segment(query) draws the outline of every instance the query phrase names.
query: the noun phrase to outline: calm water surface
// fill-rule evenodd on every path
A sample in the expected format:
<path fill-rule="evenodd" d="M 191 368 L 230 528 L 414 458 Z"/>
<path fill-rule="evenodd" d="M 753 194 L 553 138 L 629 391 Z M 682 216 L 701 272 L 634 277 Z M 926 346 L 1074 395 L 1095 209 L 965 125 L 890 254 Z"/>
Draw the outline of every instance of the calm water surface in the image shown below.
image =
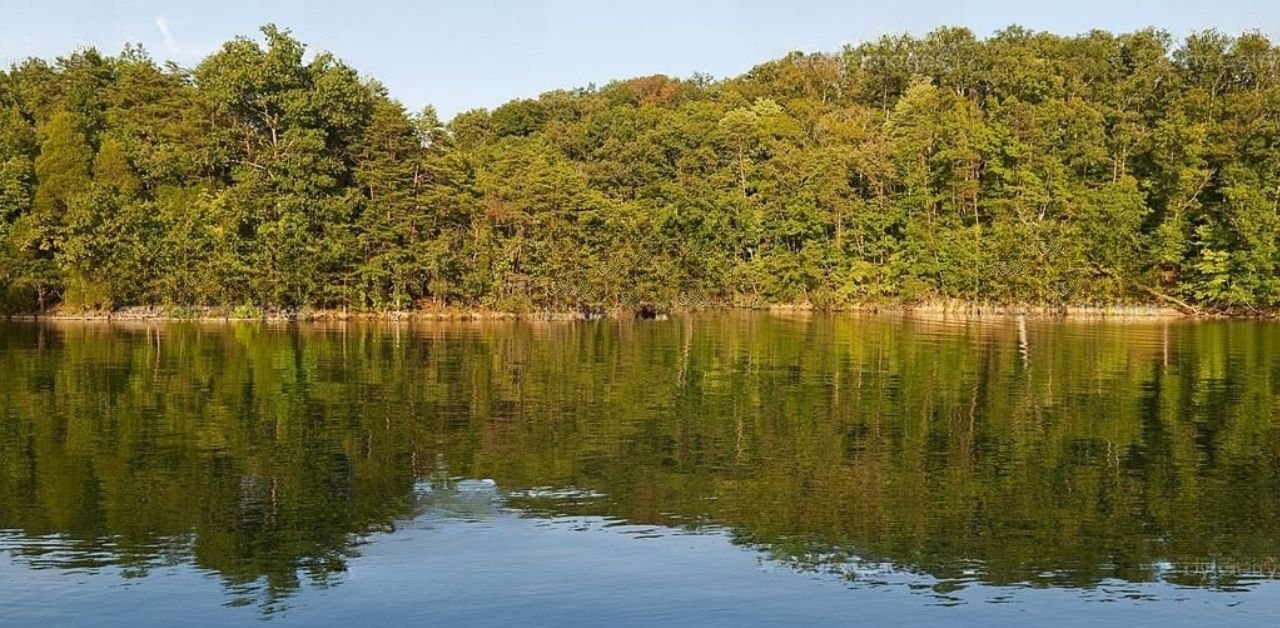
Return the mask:
<path fill-rule="evenodd" d="M 0 323 L 0 625 L 347 624 L 762 624 L 813 622 L 874 625 L 1276 625 L 1280 617 L 1280 324 L 1239 322 L 930 321 L 883 317 L 715 315 L 648 322 L 304 326 Z"/>

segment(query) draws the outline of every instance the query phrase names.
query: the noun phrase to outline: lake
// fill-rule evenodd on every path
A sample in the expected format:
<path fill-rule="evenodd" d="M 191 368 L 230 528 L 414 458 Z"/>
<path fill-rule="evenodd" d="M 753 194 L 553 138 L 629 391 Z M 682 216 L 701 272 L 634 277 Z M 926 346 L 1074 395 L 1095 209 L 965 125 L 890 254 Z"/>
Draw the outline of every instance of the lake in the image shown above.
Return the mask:
<path fill-rule="evenodd" d="M 593 625 L 838 623 L 872 625 L 1267 625 L 1280 618 L 1280 325 L 1262 322 L 965 320 L 707 313 L 661 321 L 284 324 L 0 323 L 0 625 L 208 625 L 265 621 L 275 625 Z"/>

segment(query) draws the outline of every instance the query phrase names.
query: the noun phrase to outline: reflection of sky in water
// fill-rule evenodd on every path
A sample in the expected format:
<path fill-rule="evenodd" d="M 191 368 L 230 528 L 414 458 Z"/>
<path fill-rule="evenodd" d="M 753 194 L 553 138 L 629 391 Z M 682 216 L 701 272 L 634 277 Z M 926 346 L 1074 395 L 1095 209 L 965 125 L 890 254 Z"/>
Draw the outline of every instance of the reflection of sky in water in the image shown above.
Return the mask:
<path fill-rule="evenodd" d="M 1112 624 L 1178 626 L 1251 624 L 1280 617 L 1280 583 L 1259 581 L 1229 589 L 1178 587 L 1162 582 L 1104 581 L 1093 587 L 1071 589 L 992 586 L 978 582 L 976 568 L 969 578 L 939 579 L 891 564 L 828 551 L 778 560 L 734 542 L 731 531 L 714 526 L 686 529 L 634 524 L 603 516 L 542 516 L 605 497 L 596 492 L 569 488 L 537 488 L 506 492 L 489 479 L 436 479 L 414 484 L 416 515 L 362 541 L 346 571 L 321 586 L 308 581 L 290 596 L 259 606 L 251 586 L 235 597 L 208 582 L 218 577 L 177 559 L 136 578 L 114 565 L 109 544 L 78 553 L 65 539 L 1 536 L 0 584 L 6 589 L 0 610 L 20 608 L 24 625 L 208 625 L 262 618 L 278 625 L 339 626 L 410 622 L 501 626 L 524 621 L 550 625 L 776 625 L 806 623 L 881 625 L 981 624 L 995 626 Z M 40 558 L 59 565 L 62 569 L 30 569 L 41 561 L 14 560 L 13 551 L 36 546 L 53 552 Z M 513 501 L 538 504 L 534 512 L 511 506 Z M 1150 566 L 1157 572 L 1176 568 L 1165 562 Z"/>

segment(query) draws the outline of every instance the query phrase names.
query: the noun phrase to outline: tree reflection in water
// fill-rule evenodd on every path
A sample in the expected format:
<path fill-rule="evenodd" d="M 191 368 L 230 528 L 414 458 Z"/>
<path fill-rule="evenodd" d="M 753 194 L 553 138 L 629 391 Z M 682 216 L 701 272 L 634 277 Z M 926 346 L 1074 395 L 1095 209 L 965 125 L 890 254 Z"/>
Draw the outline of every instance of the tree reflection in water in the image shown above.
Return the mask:
<path fill-rule="evenodd" d="M 914 583 L 942 594 L 971 582 L 1021 586 L 1090 587 L 1113 580 L 1230 588 L 1275 575 L 1280 522 L 1280 432 L 1273 417 L 1280 389 L 1280 328 L 1262 323 L 937 321 L 884 317 L 707 315 L 654 322 L 287 326 L 235 325 L 4 324 L 0 334 L 0 546 L 28 566 L 142 575 L 162 565 L 189 564 L 221 577 L 230 603 L 257 603 L 269 611 L 302 585 L 331 585 L 357 553 L 362 538 L 424 516 L 482 519 L 507 510 L 540 517 L 587 516 L 633 524 L 719 530 L 775 561 L 800 569 L 834 573 L 856 585 Z"/>

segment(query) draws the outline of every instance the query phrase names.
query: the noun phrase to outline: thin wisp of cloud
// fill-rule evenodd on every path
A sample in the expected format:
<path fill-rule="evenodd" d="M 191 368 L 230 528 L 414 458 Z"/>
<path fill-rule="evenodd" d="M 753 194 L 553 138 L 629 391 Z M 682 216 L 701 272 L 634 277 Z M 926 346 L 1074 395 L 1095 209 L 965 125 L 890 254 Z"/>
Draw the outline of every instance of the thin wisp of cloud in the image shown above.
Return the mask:
<path fill-rule="evenodd" d="M 161 34 L 166 51 L 171 55 L 187 57 L 195 57 L 202 56 L 209 51 L 198 47 L 187 46 L 178 42 L 171 29 L 167 19 L 163 16 L 156 16 L 154 21 L 157 28 Z"/>

